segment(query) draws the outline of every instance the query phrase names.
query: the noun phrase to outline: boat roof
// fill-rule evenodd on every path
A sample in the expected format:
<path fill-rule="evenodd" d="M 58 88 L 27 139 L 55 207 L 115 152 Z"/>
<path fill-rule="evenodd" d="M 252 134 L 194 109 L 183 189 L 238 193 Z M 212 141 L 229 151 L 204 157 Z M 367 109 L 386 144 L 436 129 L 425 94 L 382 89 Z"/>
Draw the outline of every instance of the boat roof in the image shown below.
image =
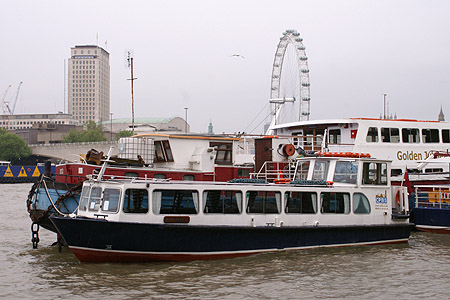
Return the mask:
<path fill-rule="evenodd" d="M 220 135 L 198 134 L 163 134 L 149 133 L 147 134 L 140 134 L 132 136 L 134 137 L 153 137 L 153 138 L 157 137 L 176 138 L 181 139 L 185 139 L 210 140 L 221 140 L 234 141 L 238 141 L 242 139 L 240 138 L 224 135 Z"/>
<path fill-rule="evenodd" d="M 364 122 L 368 123 L 381 122 L 400 122 L 407 123 L 411 122 L 418 123 L 439 123 L 450 124 L 450 122 L 442 121 L 427 120 L 407 119 L 390 119 L 368 118 L 342 118 L 338 119 L 325 119 L 302 121 L 297 121 L 293 122 L 274 125 L 271 129 L 277 129 L 293 127 L 305 126 L 331 124 L 355 123 L 359 123 Z"/>

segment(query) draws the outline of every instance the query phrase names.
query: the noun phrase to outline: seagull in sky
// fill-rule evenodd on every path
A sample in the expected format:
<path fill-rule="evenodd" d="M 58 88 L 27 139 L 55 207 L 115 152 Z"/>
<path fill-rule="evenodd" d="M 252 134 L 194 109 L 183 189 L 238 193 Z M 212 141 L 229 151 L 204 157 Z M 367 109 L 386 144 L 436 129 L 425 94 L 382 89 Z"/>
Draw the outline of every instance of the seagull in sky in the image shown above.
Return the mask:
<path fill-rule="evenodd" d="M 230 56 L 233 57 L 239 57 L 243 59 L 246 57 L 243 56 L 238 54 L 234 54 Z"/>

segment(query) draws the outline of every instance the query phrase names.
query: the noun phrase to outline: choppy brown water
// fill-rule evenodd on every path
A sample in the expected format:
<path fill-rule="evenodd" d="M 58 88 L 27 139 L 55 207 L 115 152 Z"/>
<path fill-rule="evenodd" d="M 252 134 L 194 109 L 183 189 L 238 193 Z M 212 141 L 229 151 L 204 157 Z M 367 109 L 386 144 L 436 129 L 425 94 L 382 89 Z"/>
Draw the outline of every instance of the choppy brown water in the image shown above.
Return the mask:
<path fill-rule="evenodd" d="M 26 212 L 25 201 L 31 184 L 4 185 L 0 185 L 0 298 L 7 299 L 197 299 L 450 299 L 450 235 L 442 235 L 414 232 L 408 244 L 400 245 L 367 246 L 319 249 L 260 255 L 236 259 L 213 261 L 200 261 L 184 263 L 121 264 L 80 264 L 67 248 L 60 253 L 51 245 L 56 239 L 55 235 L 41 229 L 39 249 L 32 249 L 30 227 L 31 223 Z"/>

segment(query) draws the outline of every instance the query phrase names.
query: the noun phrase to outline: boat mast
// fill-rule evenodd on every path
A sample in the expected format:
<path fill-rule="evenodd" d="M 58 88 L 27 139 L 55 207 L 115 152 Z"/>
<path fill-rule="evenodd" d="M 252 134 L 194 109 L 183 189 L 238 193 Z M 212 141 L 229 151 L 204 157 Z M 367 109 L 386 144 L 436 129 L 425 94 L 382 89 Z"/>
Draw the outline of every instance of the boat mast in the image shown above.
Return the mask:
<path fill-rule="evenodd" d="M 134 80 L 138 79 L 136 78 L 134 78 L 133 75 L 133 58 L 131 52 L 132 51 L 128 51 L 128 56 L 127 60 L 128 62 L 128 66 L 131 70 L 131 78 L 129 79 L 127 79 L 131 81 L 131 86 L 132 104 L 132 135 L 134 135 L 135 124 L 134 119 Z"/>

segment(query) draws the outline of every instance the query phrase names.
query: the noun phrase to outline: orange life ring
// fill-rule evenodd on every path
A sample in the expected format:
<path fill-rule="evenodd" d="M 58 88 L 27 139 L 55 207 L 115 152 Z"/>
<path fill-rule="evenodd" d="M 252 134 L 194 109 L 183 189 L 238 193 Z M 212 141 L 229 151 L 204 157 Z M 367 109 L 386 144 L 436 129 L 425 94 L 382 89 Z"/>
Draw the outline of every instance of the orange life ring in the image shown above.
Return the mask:
<path fill-rule="evenodd" d="M 278 179 L 275 179 L 274 182 L 276 184 L 286 184 L 290 182 L 290 179 L 286 178 L 282 178 Z"/>
<path fill-rule="evenodd" d="M 396 194 L 396 201 L 397 205 L 401 206 L 400 205 L 400 192 L 402 191 L 398 190 L 398 192 Z"/>

